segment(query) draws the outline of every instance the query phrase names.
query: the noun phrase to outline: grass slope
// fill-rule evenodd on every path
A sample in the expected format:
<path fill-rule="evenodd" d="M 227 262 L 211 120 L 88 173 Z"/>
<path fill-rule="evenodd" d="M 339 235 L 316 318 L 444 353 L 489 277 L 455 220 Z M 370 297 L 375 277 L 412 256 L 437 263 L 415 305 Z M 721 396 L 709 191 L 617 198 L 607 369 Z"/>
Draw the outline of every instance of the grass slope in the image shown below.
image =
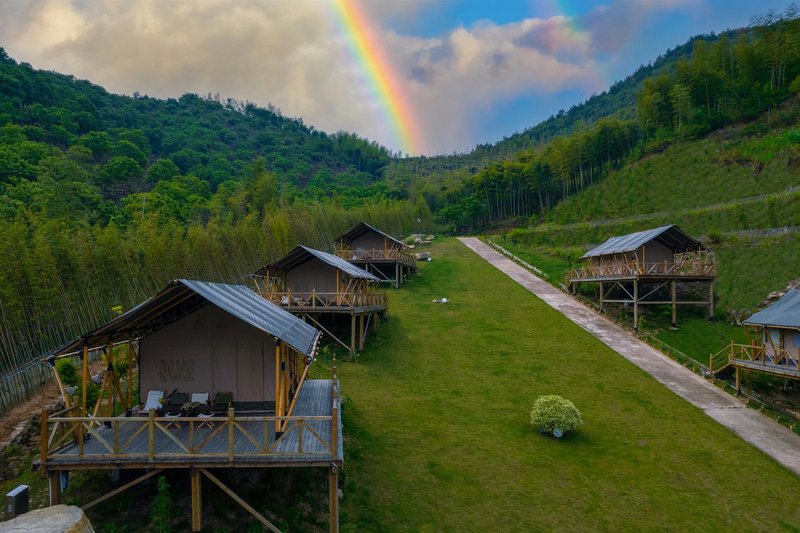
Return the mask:
<path fill-rule="evenodd" d="M 434 259 L 410 285 L 390 293 L 390 318 L 357 363 L 342 363 L 346 444 L 345 495 L 341 506 L 344 526 L 361 531 L 396 530 L 431 531 L 653 529 L 702 530 L 779 530 L 800 528 L 800 511 L 791 498 L 777 496 L 800 491 L 800 480 L 675 395 L 456 242 L 450 239 L 433 247 Z M 528 420 L 531 404 L 538 395 L 558 393 L 572 400 L 583 412 L 585 423 L 578 433 L 560 441 L 534 433 Z M 446 296 L 452 301 L 445 305 L 432 304 L 431 299 Z"/>

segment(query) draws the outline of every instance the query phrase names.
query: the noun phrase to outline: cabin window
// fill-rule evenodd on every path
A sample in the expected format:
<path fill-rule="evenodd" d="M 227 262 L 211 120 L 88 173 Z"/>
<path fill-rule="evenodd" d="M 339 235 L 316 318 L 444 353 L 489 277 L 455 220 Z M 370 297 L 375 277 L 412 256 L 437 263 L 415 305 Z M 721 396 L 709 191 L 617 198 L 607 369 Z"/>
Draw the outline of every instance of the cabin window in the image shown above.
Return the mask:
<path fill-rule="evenodd" d="M 794 347 L 799 348 L 800 348 L 800 332 L 794 332 L 793 337 L 793 341 Z"/>

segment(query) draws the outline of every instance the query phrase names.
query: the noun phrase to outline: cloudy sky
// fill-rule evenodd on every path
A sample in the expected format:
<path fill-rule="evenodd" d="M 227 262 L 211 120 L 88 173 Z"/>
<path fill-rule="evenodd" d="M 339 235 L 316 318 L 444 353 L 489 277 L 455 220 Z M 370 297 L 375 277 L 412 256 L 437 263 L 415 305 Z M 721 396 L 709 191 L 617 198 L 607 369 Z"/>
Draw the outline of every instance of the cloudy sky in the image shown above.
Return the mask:
<path fill-rule="evenodd" d="M 600 91 L 693 35 L 747 25 L 751 16 L 772 9 L 783 11 L 790 2 L 773 0 L 373 0 L 345 8 L 338 0 L 1 0 L 0 5 L 0 45 L 16 60 L 92 81 L 113 92 L 167 98 L 187 93 L 214 94 L 276 106 L 286 115 L 304 118 L 305 122 L 326 131 L 350 130 L 403 153 L 431 154 L 470 150 L 476 143 L 492 142 L 528 127 Z M 368 46 L 359 54 L 358 42 Z"/>

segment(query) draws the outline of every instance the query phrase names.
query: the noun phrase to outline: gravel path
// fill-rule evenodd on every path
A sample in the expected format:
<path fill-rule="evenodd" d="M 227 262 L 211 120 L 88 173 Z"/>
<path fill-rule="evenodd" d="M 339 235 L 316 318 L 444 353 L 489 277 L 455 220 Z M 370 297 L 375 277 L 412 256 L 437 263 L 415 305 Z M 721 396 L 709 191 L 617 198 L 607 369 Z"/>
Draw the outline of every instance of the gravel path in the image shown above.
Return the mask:
<path fill-rule="evenodd" d="M 734 432 L 744 440 L 772 457 L 779 463 L 800 476 L 800 437 L 787 428 L 747 407 L 740 401 L 633 336 L 610 321 L 513 262 L 476 238 L 459 238 L 461 242 L 498 269 L 647 373 L 685 400 L 704 411 L 707 415 Z"/>

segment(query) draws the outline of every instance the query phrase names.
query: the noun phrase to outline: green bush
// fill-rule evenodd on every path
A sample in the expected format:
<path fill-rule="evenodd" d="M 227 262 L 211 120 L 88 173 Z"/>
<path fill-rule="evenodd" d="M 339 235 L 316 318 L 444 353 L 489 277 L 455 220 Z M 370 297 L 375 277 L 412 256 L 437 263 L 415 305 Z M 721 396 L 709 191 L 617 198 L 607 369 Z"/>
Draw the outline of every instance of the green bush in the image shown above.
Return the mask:
<path fill-rule="evenodd" d="M 149 530 L 158 533 L 169 533 L 173 531 L 171 523 L 175 515 L 175 510 L 173 504 L 173 499 L 169 484 L 164 476 L 159 476 L 157 483 L 157 493 L 150 504 L 149 511 Z"/>
<path fill-rule="evenodd" d="M 574 431 L 582 422 L 582 418 L 580 413 L 573 403 L 558 395 L 545 395 L 538 398 L 535 402 L 531 411 L 531 424 L 541 432 L 555 432 L 557 429 L 563 432 Z"/>
<path fill-rule="evenodd" d="M 67 358 L 56 360 L 55 365 L 62 382 L 65 386 L 77 386 L 80 381 L 76 365 L 71 359 Z"/>

